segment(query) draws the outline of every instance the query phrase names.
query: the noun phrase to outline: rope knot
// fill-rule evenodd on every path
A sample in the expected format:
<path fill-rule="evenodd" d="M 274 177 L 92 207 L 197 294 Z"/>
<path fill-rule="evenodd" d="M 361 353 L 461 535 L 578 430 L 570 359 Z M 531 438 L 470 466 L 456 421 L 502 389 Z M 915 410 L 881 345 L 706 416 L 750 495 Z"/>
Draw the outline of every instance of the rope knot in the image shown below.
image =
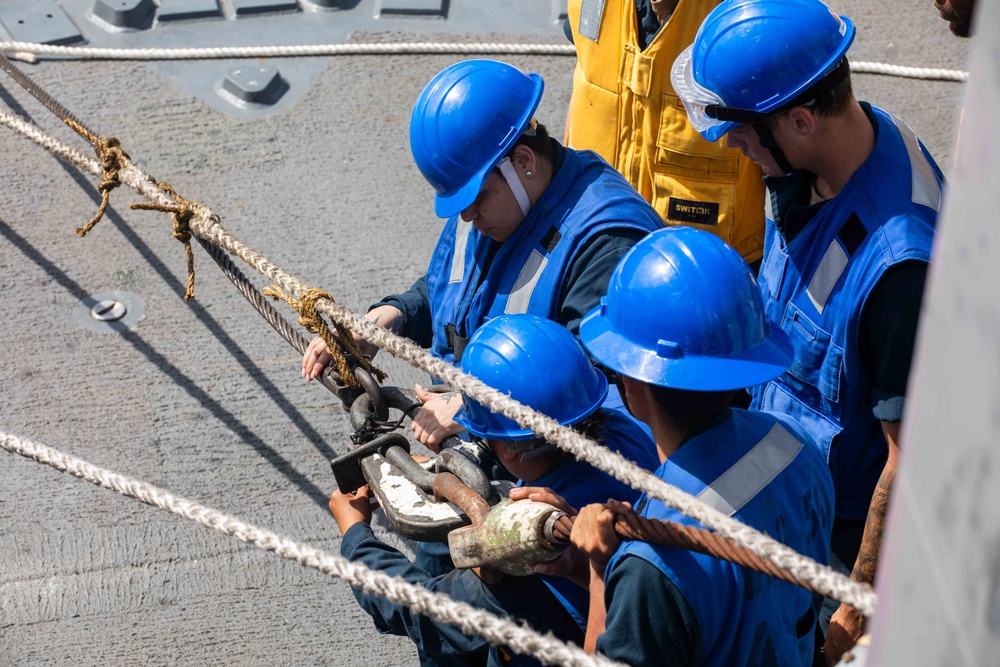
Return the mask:
<path fill-rule="evenodd" d="M 129 206 L 134 210 L 155 210 L 172 214 L 172 236 L 179 241 L 184 244 L 188 271 L 188 278 L 185 291 L 184 300 L 188 301 L 194 297 L 194 284 L 195 276 L 193 252 L 190 242 L 192 234 L 190 227 L 191 220 L 196 215 L 199 204 L 180 197 L 172 187 L 165 182 L 161 181 L 156 184 L 159 189 L 173 199 L 177 204 L 169 205 L 138 203 L 134 203 Z"/>
<path fill-rule="evenodd" d="M 104 139 L 92 133 L 74 121 L 68 119 L 64 121 L 75 131 L 93 145 L 103 171 L 102 179 L 98 187 L 102 197 L 102 201 L 96 214 L 82 227 L 76 229 L 77 235 L 84 237 L 102 218 L 109 204 L 111 191 L 121 185 L 120 172 L 131 158 L 121 148 L 119 140 L 113 137 Z"/>
<path fill-rule="evenodd" d="M 286 294 L 275 284 L 262 291 L 263 296 L 283 301 L 299 312 L 298 322 L 311 333 L 316 334 L 323 338 L 336 366 L 341 383 L 349 387 L 360 387 L 350 366 L 348 355 L 355 360 L 357 364 L 369 372 L 381 382 L 387 377 L 386 373 L 373 365 L 370 359 L 362 353 L 349 330 L 338 323 L 334 323 L 337 333 L 333 333 L 317 309 L 317 304 L 322 298 L 334 302 L 330 294 L 318 288 L 306 288 L 300 301 Z"/>
<path fill-rule="evenodd" d="M 172 236 L 179 241 L 189 246 L 191 237 L 190 222 L 195 213 L 193 209 L 181 206 L 175 211 L 172 219 L 173 229 Z"/>

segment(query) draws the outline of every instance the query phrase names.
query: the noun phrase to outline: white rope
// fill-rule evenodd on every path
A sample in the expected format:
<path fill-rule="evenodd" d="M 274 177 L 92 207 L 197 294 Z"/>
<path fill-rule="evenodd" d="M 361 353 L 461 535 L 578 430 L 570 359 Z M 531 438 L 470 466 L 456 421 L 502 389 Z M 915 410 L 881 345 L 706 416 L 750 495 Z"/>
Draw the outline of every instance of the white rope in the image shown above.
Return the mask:
<path fill-rule="evenodd" d="M 482 54 L 555 55 L 576 56 L 575 48 L 572 44 L 552 43 L 520 44 L 516 43 L 449 43 L 427 42 L 401 43 L 361 43 L 283 46 L 176 48 L 143 48 L 131 49 L 61 46 L 26 42 L 6 41 L 0 43 L 0 51 L 12 58 L 32 62 L 41 54 L 65 58 L 118 60 L 165 60 L 359 55 L 434 54 Z M 851 72 L 921 79 L 964 82 L 968 79 L 968 72 L 936 68 L 912 67 L 865 61 L 851 62 Z"/>
<path fill-rule="evenodd" d="M 347 55 L 446 54 L 512 54 L 535 55 L 576 55 L 573 44 L 557 43 L 546 44 L 422 42 L 324 44 L 320 45 L 180 48 L 136 48 L 130 49 L 62 46 L 24 42 L 7 41 L 0 43 L 0 51 L 13 58 L 32 61 L 37 55 L 49 55 L 64 58 L 117 60 L 168 60 L 324 56 Z"/>
<path fill-rule="evenodd" d="M 586 654 L 581 648 L 563 642 L 550 633 L 542 634 L 528 627 L 410 583 L 303 544 L 173 494 L 154 486 L 99 467 L 55 449 L 0 431 L 0 448 L 47 465 L 102 487 L 136 499 L 230 536 L 264 551 L 271 552 L 301 565 L 344 580 L 352 586 L 383 597 L 421 614 L 455 627 L 468 635 L 480 635 L 494 645 L 507 646 L 520 653 L 534 656 L 546 664 L 597 667 L 625 666 L 602 656 Z"/>
<path fill-rule="evenodd" d="M 442 380 L 476 401 L 508 417 L 566 451 L 674 508 L 787 571 L 825 595 L 853 606 L 869 618 L 873 615 L 877 598 L 873 590 L 799 553 L 768 536 L 702 503 L 694 497 L 667 483 L 618 454 L 512 399 L 419 347 L 408 339 L 395 335 L 331 301 L 319 300 L 316 309 L 379 347 Z M 222 227 L 217 216 L 201 205 L 190 224 L 191 232 L 235 255 L 277 284 L 287 293 L 301 297 L 308 287 L 283 269 L 242 243 Z M 101 173 L 99 164 L 20 119 L 0 111 L 0 120 L 72 163 L 97 175 Z M 122 181 L 154 202 L 167 205 L 175 203 L 156 187 L 152 179 L 129 162 L 119 173 Z M 22 125 L 32 129 L 30 133 L 21 130 Z"/>
<path fill-rule="evenodd" d="M 910 67 L 885 63 L 861 61 L 855 62 L 851 61 L 850 66 L 852 73 L 876 74 L 916 79 L 964 82 L 968 80 L 969 73 L 965 71 L 936 68 Z"/>

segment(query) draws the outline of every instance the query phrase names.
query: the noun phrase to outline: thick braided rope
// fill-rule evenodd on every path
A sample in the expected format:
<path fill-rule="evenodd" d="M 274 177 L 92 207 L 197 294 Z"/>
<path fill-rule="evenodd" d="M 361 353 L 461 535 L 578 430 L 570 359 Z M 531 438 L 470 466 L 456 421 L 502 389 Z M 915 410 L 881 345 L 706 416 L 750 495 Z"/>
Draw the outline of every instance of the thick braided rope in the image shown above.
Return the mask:
<path fill-rule="evenodd" d="M 417 346 L 411 341 L 386 331 L 340 305 L 324 300 L 317 303 L 317 310 L 395 356 L 422 369 L 489 408 L 510 418 L 566 451 L 674 508 L 733 541 L 737 545 L 750 550 L 811 585 L 822 594 L 853 606 L 868 617 L 873 615 L 877 599 L 874 591 L 793 550 L 762 533 L 702 503 L 692 496 L 667 483 L 618 454 L 607 449 L 512 399 Z M 221 226 L 218 217 L 202 206 L 191 223 L 192 232 L 197 236 L 237 256 L 290 294 L 301 297 L 309 288 L 286 271 L 244 244 Z M 51 150 L 96 175 L 100 173 L 98 163 L 37 130 L 25 135 Z M 130 163 L 121 171 L 122 181 L 154 202 L 165 197 L 149 178 Z M 7 123 L 8 115 L 0 111 L 0 121 Z"/>
<path fill-rule="evenodd" d="M 815 589 L 830 597 L 849 604 L 869 617 L 874 613 L 876 595 L 873 591 L 795 551 L 760 532 L 705 505 L 690 495 L 672 486 L 618 454 L 607 449 L 525 406 L 429 353 L 410 341 L 385 330 L 333 302 L 323 301 L 317 304 L 317 309 L 386 351 L 424 370 L 489 408 L 510 418 L 566 451 L 674 508 L 791 573 L 798 579 L 810 582 Z M 218 223 L 204 229 L 200 222 L 192 221 L 192 228 L 196 234 L 236 255 L 292 294 L 300 294 L 306 287 L 292 276 L 236 239 Z"/>
<path fill-rule="evenodd" d="M 343 318 L 345 324 L 371 342 L 400 358 L 423 369 L 472 399 L 516 422 L 566 451 L 674 508 L 743 547 L 770 561 L 823 594 L 851 605 L 869 617 L 874 613 L 876 598 L 874 591 L 793 550 L 770 537 L 702 503 L 692 496 L 669 484 L 615 452 L 606 448 L 486 385 L 474 377 L 431 355 L 408 340 L 395 335 L 347 312 L 330 308 L 324 311 L 334 319 Z"/>
<path fill-rule="evenodd" d="M 357 55 L 436 54 L 512 54 L 535 55 L 575 55 L 574 45 L 564 43 L 442 43 L 435 42 L 361 43 L 311 45 L 183 48 L 137 48 L 133 49 L 60 46 L 25 42 L 8 41 L 0 43 L 0 51 L 13 58 L 24 60 L 34 55 L 49 55 L 67 58 L 118 60 L 167 60 L 245 58 Z"/>
<path fill-rule="evenodd" d="M 478 54 L 555 55 L 576 56 L 575 48 L 572 44 L 552 43 L 521 44 L 513 43 L 485 43 L 465 44 L 426 42 L 402 43 L 363 43 L 284 46 L 126 49 L 60 46 L 25 42 L 8 41 L 0 43 L 0 51 L 13 58 L 31 61 L 38 55 L 52 55 L 66 58 L 124 60 L 173 60 L 196 59 L 285 57 L 351 55 L 438 54 Z M 968 79 L 968 72 L 936 68 L 912 67 L 865 61 L 851 62 L 851 72 L 877 74 L 909 78 L 963 82 Z"/>
<path fill-rule="evenodd" d="M 600 656 L 586 654 L 578 647 L 566 644 L 549 633 L 541 634 L 529 627 L 453 600 L 447 596 L 384 574 L 247 523 L 154 486 L 102 468 L 52 448 L 0 431 L 0 448 L 50 466 L 96 485 L 136 499 L 220 532 L 304 566 L 344 580 L 352 586 L 382 597 L 457 628 L 468 635 L 480 635 L 495 645 L 509 646 L 517 652 L 534 656 L 546 664 L 597 667 L 618 666 L 622 664 Z"/>

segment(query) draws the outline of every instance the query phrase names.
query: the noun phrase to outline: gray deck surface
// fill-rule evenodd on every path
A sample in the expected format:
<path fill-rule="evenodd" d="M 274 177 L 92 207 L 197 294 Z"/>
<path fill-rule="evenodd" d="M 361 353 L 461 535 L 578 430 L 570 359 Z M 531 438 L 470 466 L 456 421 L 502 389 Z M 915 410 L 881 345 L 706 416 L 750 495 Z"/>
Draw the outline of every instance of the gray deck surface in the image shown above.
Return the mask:
<path fill-rule="evenodd" d="M 139 197 L 125 187 L 113 193 L 111 210 L 85 240 L 73 233 L 98 207 L 97 182 L 6 128 L 0 132 L 0 282 L 5 300 L 0 326 L 0 429 L 50 446 L 334 553 L 340 537 L 325 503 L 335 484 L 327 460 L 345 448 L 349 424 L 326 389 L 300 381 L 298 356 L 254 313 L 200 248 L 196 248 L 197 300 L 182 301 L 185 265 L 182 246 L 171 238 L 168 217 L 126 208 Z M 410 108 L 422 87 L 435 73 L 462 56 L 311 58 L 318 75 L 293 103 L 266 118 L 247 119 L 223 113 L 170 78 L 181 65 L 128 62 L 42 62 L 24 70 L 103 136 L 115 136 L 141 168 L 212 208 L 235 235 L 309 284 L 325 288 L 343 305 L 360 309 L 384 295 L 404 289 L 423 271 L 441 225 L 433 215 L 430 191 L 411 162 L 406 138 Z M 191 523 L 14 455 L 3 454 L 0 476 L 0 665 L 415 665 L 417 658 L 408 640 L 378 636 L 344 584 Z M 906 65 L 964 68 L 967 44 L 950 36 L 928 0 L 918 2 L 843 0 L 835 8 L 852 16 L 860 30 L 851 57 Z M 961 84 L 856 75 L 858 96 L 890 110 L 909 122 L 948 171 L 962 90 Z M 140 296 L 147 313 L 134 332 L 99 334 L 76 326 L 71 311 L 87 294 L 122 289 Z M 560 137 L 575 62 L 569 57 L 503 57 L 546 78 L 546 93 L 537 117 Z M 83 143 L 5 76 L 0 79 L 0 102 L 81 149 Z M 523 32 L 474 39 L 560 42 L 559 30 L 526 26 Z M 424 376 L 381 354 L 392 384 L 409 385 Z M 435 39 L 412 29 L 402 34 L 355 33 L 352 41 Z"/>

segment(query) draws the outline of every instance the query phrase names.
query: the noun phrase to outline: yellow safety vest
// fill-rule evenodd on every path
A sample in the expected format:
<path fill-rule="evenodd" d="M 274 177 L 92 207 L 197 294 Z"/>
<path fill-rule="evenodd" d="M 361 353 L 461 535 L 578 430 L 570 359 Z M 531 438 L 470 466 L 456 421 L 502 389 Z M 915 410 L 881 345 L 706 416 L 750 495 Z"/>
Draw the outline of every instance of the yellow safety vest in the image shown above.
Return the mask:
<path fill-rule="evenodd" d="M 568 10 L 578 57 L 566 134 L 569 147 L 594 150 L 618 169 L 669 225 L 685 225 L 711 231 L 735 247 L 749 263 L 762 257 L 765 197 L 761 169 L 738 150 L 725 147 L 724 141 L 706 142 L 689 124 L 682 102 L 670 85 L 672 62 L 693 41 L 702 22 L 720 0 L 679 0 L 677 7 L 644 52 L 639 45 L 635 0 L 568 0 Z M 580 34 L 581 4 L 597 8 L 588 12 L 588 32 L 597 34 L 597 41 Z"/>

